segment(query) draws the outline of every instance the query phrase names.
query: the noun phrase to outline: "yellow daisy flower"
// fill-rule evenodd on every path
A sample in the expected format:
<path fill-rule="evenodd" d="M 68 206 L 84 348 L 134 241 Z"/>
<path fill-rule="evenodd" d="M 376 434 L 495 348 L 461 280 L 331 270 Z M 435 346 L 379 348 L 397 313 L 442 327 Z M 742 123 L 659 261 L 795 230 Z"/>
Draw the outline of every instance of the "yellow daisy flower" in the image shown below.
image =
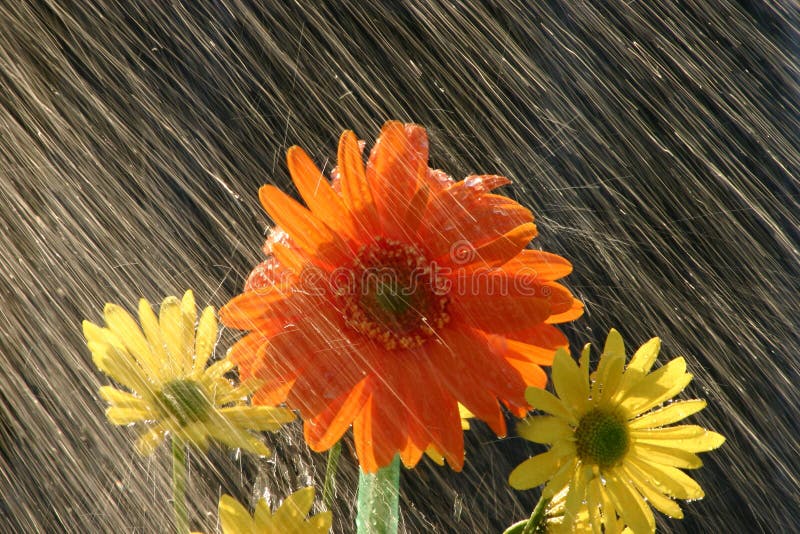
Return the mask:
<path fill-rule="evenodd" d="M 699 485 L 681 470 L 699 468 L 703 463 L 695 453 L 712 450 L 722 445 L 725 440 L 723 436 L 695 425 L 664 426 L 682 420 L 706 407 L 705 400 L 683 400 L 660 406 L 683 390 L 692 379 L 681 356 L 650 373 L 659 351 L 661 341 L 655 337 L 638 349 L 627 366 L 623 341 L 617 330 L 610 330 L 598 368 L 590 381 L 589 370 L 589 344 L 584 349 L 578 366 L 563 348 L 556 352 L 551 378 L 558 397 L 540 388 L 527 388 L 526 398 L 531 405 L 551 415 L 529 417 L 518 426 L 518 433 L 529 441 L 553 445 L 549 451 L 526 460 L 511 472 L 509 482 L 515 489 L 528 489 L 546 483 L 542 498 L 551 499 L 568 486 L 564 505 L 563 524 L 569 531 L 585 512 L 593 532 L 612 531 L 625 523 L 634 533 L 655 532 L 655 522 L 651 506 L 673 518 L 683 518 L 681 508 L 673 499 L 700 499 L 705 495 Z"/>
<path fill-rule="evenodd" d="M 262 499 L 257 503 L 254 516 L 250 515 L 246 508 L 234 498 L 228 495 L 223 495 L 220 500 L 219 507 L 219 516 L 223 534 L 324 534 L 330 531 L 333 516 L 329 510 L 306 518 L 312 506 L 314 499 L 314 487 L 308 487 L 297 491 L 288 497 L 276 511 L 272 514 L 266 501 Z"/>
<path fill-rule="evenodd" d="M 267 455 L 271 452 L 251 431 L 272 431 L 295 418 L 290 410 L 265 406 L 251 407 L 244 404 L 246 398 L 259 384 L 248 382 L 235 387 L 224 375 L 236 366 L 227 358 L 208 366 L 217 337 L 218 327 L 213 307 L 206 307 L 198 321 L 193 293 L 189 289 L 180 301 L 172 295 L 164 300 L 157 317 L 146 299 L 140 299 L 138 312 L 141 328 L 130 314 L 115 304 L 107 304 L 104 309 L 105 328 L 83 321 L 83 331 L 94 362 L 100 370 L 129 391 L 125 391 L 112 386 L 101 386 L 99 395 L 111 405 L 106 412 L 108 420 L 115 425 L 136 425 L 142 429 L 135 448 L 143 455 L 150 455 L 169 433 L 173 438 L 205 450 L 210 438 L 234 448 L 241 448 L 260 455 Z"/>

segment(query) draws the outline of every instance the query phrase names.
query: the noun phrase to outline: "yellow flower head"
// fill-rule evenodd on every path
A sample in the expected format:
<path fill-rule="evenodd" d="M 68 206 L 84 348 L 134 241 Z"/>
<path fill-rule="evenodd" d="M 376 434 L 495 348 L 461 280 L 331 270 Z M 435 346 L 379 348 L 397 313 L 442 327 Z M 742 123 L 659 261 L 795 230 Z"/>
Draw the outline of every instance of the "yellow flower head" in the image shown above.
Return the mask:
<path fill-rule="evenodd" d="M 168 433 L 175 439 L 206 449 L 210 437 L 233 448 L 240 448 L 262 455 L 268 455 L 270 451 L 251 431 L 272 431 L 295 418 L 289 410 L 265 406 L 253 407 L 244 405 L 244 399 L 258 384 L 246 383 L 235 387 L 224 375 L 235 367 L 227 358 L 208 366 L 217 337 L 217 322 L 213 307 L 204 308 L 198 323 L 193 293 L 189 289 L 180 301 L 172 295 L 164 300 L 157 317 L 145 299 L 139 301 L 140 327 L 129 313 L 115 304 L 107 304 L 104 309 L 105 328 L 83 321 L 83 331 L 94 362 L 101 371 L 130 391 L 124 391 L 111 386 L 100 387 L 100 394 L 110 405 L 106 413 L 108 420 L 117 425 L 135 424 L 142 429 L 135 448 L 143 455 L 151 454 Z"/>
<path fill-rule="evenodd" d="M 329 510 L 307 518 L 312 506 L 314 498 L 314 487 L 308 487 L 297 491 L 288 497 L 276 511 L 272 514 L 266 501 L 262 499 L 257 503 L 254 516 L 251 516 L 245 507 L 231 496 L 223 495 L 220 500 L 219 507 L 219 516 L 223 534 L 259 534 L 270 533 L 293 534 L 324 534 L 330 531 L 333 516 Z"/>
<path fill-rule="evenodd" d="M 584 348 L 578 366 L 565 350 L 559 349 L 553 363 L 552 380 L 557 396 L 538 388 L 527 388 L 526 399 L 536 408 L 551 415 L 529 417 L 518 426 L 518 433 L 529 441 L 553 445 L 549 451 L 526 460 L 511 472 L 509 482 L 515 489 L 527 489 L 548 482 L 543 491 L 543 498 L 554 498 L 566 487 L 562 525 L 568 531 L 581 524 L 589 525 L 594 532 L 618 532 L 623 523 L 634 532 L 655 532 L 655 522 L 651 506 L 673 518 L 683 518 L 681 507 L 672 499 L 700 499 L 705 495 L 699 485 L 681 470 L 699 468 L 703 463 L 695 453 L 712 450 L 722 445 L 725 437 L 695 425 L 664 426 L 684 419 L 706 407 L 705 400 L 683 400 L 660 406 L 682 391 L 693 378 L 686 370 L 686 361 L 680 356 L 651 373 L 660 348 L 660 339 L 653 338 L 638 349 L 627 366 L 623 341 L 617 330 L 610 330 L 596 373 L 589 377 L 589 344 Z"/>

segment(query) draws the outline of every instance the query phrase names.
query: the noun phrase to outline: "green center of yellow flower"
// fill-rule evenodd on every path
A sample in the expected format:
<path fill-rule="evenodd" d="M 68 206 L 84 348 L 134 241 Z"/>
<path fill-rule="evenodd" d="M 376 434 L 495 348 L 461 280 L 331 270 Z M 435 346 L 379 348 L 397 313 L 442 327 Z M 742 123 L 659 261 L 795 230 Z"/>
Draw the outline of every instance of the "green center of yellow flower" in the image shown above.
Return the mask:
<path fill-rule="evenodd" d="M 213 405 L 206 395 L 201 385 L 191 380 L 175 380 L 166 384 L 157 395 L 159 405 L 165 415 L 173 417 L 182 427 L 192 423 L 206 421 L 209 417 L 213 409 Z"/>
<path fill-rule="evenodd" d="M 416 348 L 435 335 L 435 331 L 448 323 L 450 319 L 447 309 L 449 300 L 446 294 L 446 285 L 431 262 L 415 246 L 377 237 L 371 245 L 362 247 L 352 267 L 346 271 L 347 276 L 337 281 L 337 292 L 341 300 L 343 313 L 347 325 L 358 332 L 380 343 L 388 350 Z"/>
<path fill-rule="evenodd" d="M 575 433 L 577 452 L 579 457 L 584 463 L 597 465 L 602 468 L 608 468 L 618 464 L 625 456 L 629 448 L 630 442 L 628 427 L 625 419 L 615 413 L 599 409 L 593 409 L 581 418 Z"/>

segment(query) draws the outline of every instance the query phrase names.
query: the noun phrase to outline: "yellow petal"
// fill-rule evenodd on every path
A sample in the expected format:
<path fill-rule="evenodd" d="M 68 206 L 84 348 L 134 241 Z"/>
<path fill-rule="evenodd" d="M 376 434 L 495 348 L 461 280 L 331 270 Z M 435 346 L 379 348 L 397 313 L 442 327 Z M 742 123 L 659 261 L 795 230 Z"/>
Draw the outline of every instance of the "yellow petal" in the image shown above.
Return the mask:
<path fill-rule="evenodd" d="M 588 490 L 587 485 L 589 480 L 591 479 L 592 467 L 584 465 L 579 465 L 575 471 L 572 480 L 569 484 L 570 490 L 567 495 L 565 503 L 564 520 L 570 524 L 574 524 L 578 516 L 582 503 L 585 501 Z"/>
<path fill-rule="evenodd" d="M 155 415 L 150 409 L 146 408 L 142 409 L 132 408 L 128 408 L 112 406 L 106 410 L 106 417 L 111 424 L 122 426 L 153 419 Z"/>
<path fill-rule="evenodd" d="M 553 476 L 564 462 L 563 456 L 554 453 L 552 449 L 551 450 L 528 459 L 523 462 L 512 471 L 509 477 L 509 484 L 514 488 L 520 490 L 529 489 L 541 485 Z"/>
<path fill-rule="evenodd" d="M 624 360 L 626 356 L 624 342 L 622 336 L 617 330 L 612 328 L 609 332 L 603 350 L 602 356 L 613 357 L 620 357 Z"/>
<path fill-rule="evenodd" d="M 107 328 L 102 328 L 87 320 L 84 320 L 82 324 L 84 335 L 87 341 L 87 345 L 94 344 L 95 346 L 102 345 L 110 345 L 120 351 L 124 351 L 127 350 L 124 344 L 114 332 Z"/>
<path fill-rule="evenodd" d="M 193 331 L 197 320 L 196 307 L 193 291 L 189 288 L 184 294 L 181 300 L 181 312 L 185 322 L 185 325 L 188 325 L 188 330 Z"/>
<path fill-rule="evenodd" d="M 459 403 L 458 405 L 459 413 L 461 421 L 462 430 L 470 430 L 470 425 L 468 419 L 475 417 L 473 413 L 469 411 L 466 407 Z"/>
<path fill-rule="evenodd" d="M 173 435 L 173 439 L 179 440 L 186 444 L 189 444 L 204 452 L 208 450 L 209 446 L 209 424 L 201 422 L 197 422 L 182 426 L 171 425 L 170 431 Z"/>
<path fill-rule="evenodd" d="M 214 347 L 216 343 L 218 331 L 218 324 L 213 308 L 209 306 L 204 309 L 201 315 L 198 325 L 195 343 L 195 350 L 193 366 L 193 372 L 198 373 L 204 370 L 213 352 Z"/>
<path fill-rule="evenodd" d="M 596 406 L 599 403 L 608 403 L 612 397 L 616 394 L 623 375 L 622 374 L 624 368 L 625 356 L 613 352 L 608 355 L 604 354 L 601 358 L 596 372 L 594 382 L 591 389 L 591 395 Z"/>
<path fill-rule="evenodd" d="M 191 370 L 190 338 L 194 336 L 186 331 L 182 314 L 180 301 L 175 296 L 169 296 L 162 302 L 159 312 L 159 325 L 162 337 L 166 346 L 173 378 L 183 377 Z"/>
<path fill-rule="evenodd" d="M 143 409 L 147 404 L 144 400 L 129 393 L 118 389 L 112 386 L 103 386 L 99 388 L 99 394 L 101 398 L 108 402 L 108 403 L 118 407 Z"/>
<path fill-rule="evenodd" d="M 252 379 L 247 380 L 244 384 L 234 386 L 224 378 L 220 378 L 210 381 L 206 378 L 200 381 L 207 384 L 207 388 L 212 392 L 213 401 L 215 406 L 220 406 L 232 403 L 240 403 L 246 400 L 248 396 L 255 392 L 260 387 L 261 381 Z"/>
<path fill-rule="evenodd" d="M 615 472 L 609 472 L 606 478 L 606 488 L 614 504 L 617 511 L 622 517 L 624 521 L 632 530 L 638 534 L 647 532 L 651 533 L 655 532 L 655 521 L 652 511 L 637 492 L 633 491 L 628 484 L 620 479 Z"/>
<path fill-rule="evenodd" d="M 520 421 L 517 426 L 517 434 L 528 440 L 536 443 L 551 444 L 561 439 L 566 439 L 574 435 L 574 430 L 563 419 L 550 416 L 533 416 Z"/>
<path fill-rule="evenodd" d="M 602 487 L 599 479 L 595 477 L 590 480 L 587 486 L 587 507 L 589 514 L 590 523 L 593 534 L 597 534 L 602 533 L 603 516 L 610 513 L 614 513 L 612 505 L 609 509 L 604 503 L 604 499 Z"/>
<path fill-rule="evenodd" d="M 686 373 L 686 362 L 682 357 L 678 357 L 657 370 L 641 379 L 621 396 L 620 406 L 631 414 L 636 415 L 673 397 L 682 391 L 691 380 L 691 375 Z"/>
<path fill-rule="evenodd" d="M 332 523 L 332 512 L 328 511 L 324 511 L 314 516 L 307 520 L 304 526 L 305 530 L 301 530 L 302 533 L 308 532 L 310 534 L 326 534 L 330 531 Z"/>
<path fill-rule="evenodd" d="M 261 456 L 269 456 L 271 452 L 262 441 L 245 430 L 225 423 L 207 423 L 206 430 L 211 437 L 217 441 L 233 449 L 240 448 Z"/>
<path fill-rule="evenodd" d="M 590 501 L 598 512 L 594 517 L 593 530 L 599 521 L 605 528 L 605 532 L 618 532 L 618 529 L 613 529 L 617 522 L 617 511 L 611 498 L 602 483 L 600 477 L 595 477 L 590 480 L 588 493 Z"/>
<path fill-rule="evenodd" d="M 111 304 L 106 304 L 104 311 L 104 316 L 110 330 L 116 334 L 128 350 L 137 360 L 147 375 L 153 378 L 158 376 L 159 362 L 151 351 L 149 344 L 135 320 L 129 313 L 117 305 Z"/>
<path fill-rule="evenodd" d="M 136 442 L 135 447 L 138 453 L 143 456 L 147 456 L 151 455 L 164 439 L 166 428 L 162 425 L 157 425 L 150 428 L 140 435 Z"/>
<path fill-rule="evenodd" d="M 559 348 L 555 355 L 552 367 L 552 379 L 554 387 L 558 396 L 566 406 L 572 409 L 574 413 L 579 414 L 584 413 L 587 408 L 589 400 L 589 389 L 588 382 L 582 380 L 582 373 L 575 361 L 563 348 Z"/>
<path fill-rule="evenodd" d="M 625 373 L 637 371 L 642 374 L 648 374 L 656 360 L 660 350 L 661 342 L 660 338 L 654 337 L 641 346 L 635 353 L 628 364 Z"/>
<path fill-rule="evenodd" d="M 166 352 L 165 344 L 161 334 L 158 320 L 149 303 L 146 299 L 140 299 L 138 307 L 138 311 L 139 321 L 145 336 L 148 341 L 151 351 L 157 361 L 155 381 L 160 384 L 167 380 L 170 374 L 169 369 L 169 357 Z"/>
<path fill-rule="evenodd" d="M 630 435 L 638 442 L 679 449 L 691 452 L 703 452 L 715 449 L 722 445 L 726 440 L 723 436 L 715 432 L 709 431 L 697 425 L 685 425 L 658 429 L 634 431 Z"/>
<path fill-rule="evenodd" d="M 561 465 L 553 476 L 552 476 L 543 490 L 543 498 L 552 498 L 567 486 L 574 475 L 577 462 L 576 458 L 572 458 Z"/>
<path fill-rule="evenodd" d="M 673 423 L 679 421 L 700 411 L 706 407 L 706 400 L 686 400 L 674 402 L 664 407 L 641 416 L 631 421 L 629 425 L 630 429 L 641 429 L 657 427 Z"/>
<path fill-rule="evenodd" d="M 217 380 L 221 379 L 225 374 L 235 368 L 236 365 L 229 359 L 225 358 L 214 363 L 205 369 L 202 379 L 205 383 L 210 384 Z"/>
<path fill-rule="evenodd" d="M 256 431 L 272 431 L 276 430 L 286 423 L 292 422 L 295 418 L 294 413 L 288 409 L 263 406 L 235 406 L 237 407 L 221 408 L 217 412 L 231 425 Z"/>
<path fill-rule="evenodd" d="M 435 446 L 429 445 L 424 452 L 433 462 L 440 466 L 444 466 L 444 458 L 442 454 L 437 450 Z"/>
<path fill-rule="evenodd" d="M 223 495 L 220 500 L 219 505 L 219 520 L 224 534 L 256 534 L 255 526 L 249 513 L 245 507 L 230 495 Z"/>
<path fill-rule="evenodd" d="M 308 487 L 297 491 L 290 495 L 273 515 L 273 521 L 278 526 L 283 526 L 288 530 L 291 526 L 303 523 L 313 504 L 314 498 L 314 487 Z"/>
<path fill-rule="evenodd" d="M 646 476 L 642 476 L 631 464 L 623 468 L 623 473 L 631 480 L 641 494 L 651 506 L 670 517 L 678 519 L 683 519 L 683 513 L 679 505 L 673 500 L 663 494 L 662 490 L 654 486 Z"/>
<path fill-rule="evenodd" d="M 664 447 L 660 447 L 646 443 L 634 442 L 632 448 L 633 453 L 644 461 L 666 465 L 686 469 L 695 469 L 702 466 L 702 462 L 698 456 L 690 452 Z"/>
<path fill-rule="evenodd" d="M 273 527 L 272 514 L 268 504 L 265 499 L 262 498 L 257 502 L 254 514 L 254 526 L 257 532 L 263 533 L 270 532 L 275 532 L 278 530 Z"/>
<path fill-rule="evenodd" d="M 590 382 L 590 374 L 589 370 L 590 364 L 590 360 L 591 344 L 587 343 L 582 350 L 581 355 L 579 361 L 579 365 L 581 373 L 581 380 L 588 385 Z"/>
<path fill-rule="evenodd" d="M 702 499 L 704 496 L 704 492 L 698 483 L 681 470 L 674 467 L 655 464 L 649 462 L 638 458 L 630 458 L 625 461 L 631 464 L 640 471 L 641 475 L 655 486 L 659 488 L 665 493 L 679 499 L 691 500 Z"/>
<path fill-rule="evenodd" d="M 541 388 L 530 387 L 525 390 L 525 399 L 536 409 L 564 419 L 572 424 L 577 425 L 577 418 L 558 398 Z"/>
<path fill-rule="evenodd" d="M 136 391 L 142 393 L 149 391 L 151 387 L 143 373 L 141 368 L 132 356 L 124 349 L 119 350 L 111 345 L 89 342 L 88 345 L 91 352 L 93 361 L 98 369 L 116 381 L 132 391 Z"/>

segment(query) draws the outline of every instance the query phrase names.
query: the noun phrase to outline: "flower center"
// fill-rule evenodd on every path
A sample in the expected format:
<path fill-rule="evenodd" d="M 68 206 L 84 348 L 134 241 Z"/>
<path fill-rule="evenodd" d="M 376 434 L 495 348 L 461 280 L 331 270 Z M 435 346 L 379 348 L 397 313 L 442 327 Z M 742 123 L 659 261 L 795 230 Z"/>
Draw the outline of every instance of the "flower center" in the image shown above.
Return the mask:
<path fill-rule="evenodd" d="M 157 395 L 158 404 L 165 416 L 170 416 L 176 419 L 181 426 L 185 426 L 191 423 L 206 421 L 213 409 L 213 405 L 206 395 L 201 385 L 194 381 L 188 380 L 174 380 L 167 383 Z"/>
<path fill-rule="evenodd" d="M 575 433 L 577 452 L 580 459 L 585 463 L 597 465 L 602 468 L 608 468 L 618 464 L 623 459 L 629 448 L 630 442 L 628 427 L 626 421 L 615 413 L 594 408 L 581 418 Z"/>
<path fill-rule="evenodd" d="M 361 248 L 344 284 L 337 283 L 337 293 L 341 301 L 346 324 L 358 332 L 381 343 L 387 350 L 416 348 L 435 335 L 435 331 L 448 323 L 450 318 L 446 310 L 449 299 L 446 294 L 444 281 L 437 272 L 434 265 L 423 256 L 416 247 L 379 237 L 373 244 Z"/>

